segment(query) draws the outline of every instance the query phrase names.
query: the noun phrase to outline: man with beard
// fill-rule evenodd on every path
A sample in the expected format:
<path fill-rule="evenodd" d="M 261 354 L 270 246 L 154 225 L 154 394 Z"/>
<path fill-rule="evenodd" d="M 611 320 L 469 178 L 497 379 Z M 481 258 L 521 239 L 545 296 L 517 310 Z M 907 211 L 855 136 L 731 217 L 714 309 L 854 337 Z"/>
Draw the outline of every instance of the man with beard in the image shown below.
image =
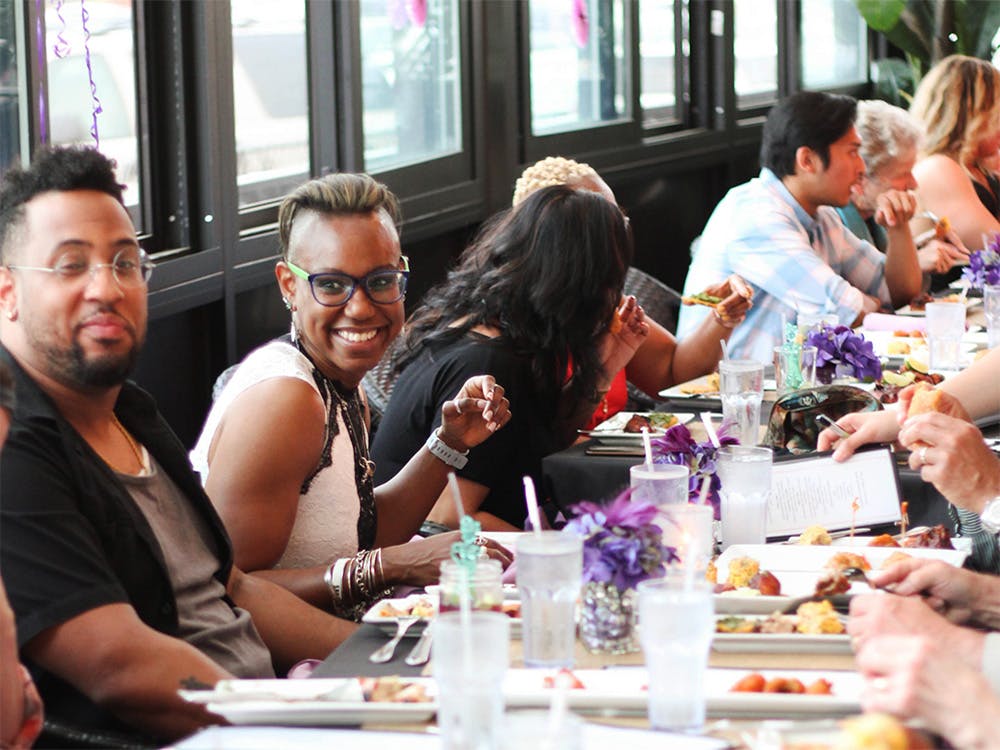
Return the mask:
<path fill-rule="evenodd" d="M 860 153 L 861 139 L 855 126 L 856 101 L 849 97 L 817 92 L 798 92 L 777 103 L 771 110 L 762 131 L 760 176 L 729 191 L 710 216 L 687 276 L 683 293 L 693 294 L 736 273 L 754 288 L 754 305 L 728 342 L 730 356 L 771 362 L 774 347 L 783 341 L 782 321 L 795 322 L 798 314 L 834 314 L 842 325 L 858 324 L 866 312 L 905 304 L 919 293 L 922 279 L 908 222 L 916 209 L 915 197 L 907 191 L 887 190 L 878 197 L 875 219 L 886 228 L 888 238 L 886 255 L 846 230 L 832 207 L 847 205 L 854 187 L 866 173 Z M 702 306 L 682 306 L 677 335 L 681 339 L 698 325 L 708 309 Z"/>
<path fill-rule="evenodd" d="M 34 674 L 50 719 L 83 731 L 139 732 L 158 739 L 174 739 L 214 720 L 210 714 L 176 696 L 182 682 L 212 684 L 223 678 L 272 676 L 305 657 L 323 657 L 352 631 L 353 626 L 310 606 L 284 589 L 234 569 L 228 536 L 187 461 L 186 452 L 158 412 L 150 396 L 126 380 L 144 340 L 147 320 L 147 284 L 152 266 L 139 245 L 110 162 L 92 149 L 67 148 L 41 152 L 30 168 L 6 173 L 0 192 L 0 357 L 13 371 L 17 398 L 9 439 L 0 461 L 0 561 L 16 620 L 20 652 Z"/>

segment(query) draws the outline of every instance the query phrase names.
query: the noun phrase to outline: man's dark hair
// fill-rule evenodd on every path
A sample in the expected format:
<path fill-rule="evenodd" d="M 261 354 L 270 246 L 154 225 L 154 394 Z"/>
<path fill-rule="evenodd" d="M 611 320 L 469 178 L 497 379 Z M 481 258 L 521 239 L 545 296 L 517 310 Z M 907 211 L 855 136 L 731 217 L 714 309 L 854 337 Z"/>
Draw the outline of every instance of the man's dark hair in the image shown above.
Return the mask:
<path fill-rule="evenodd" d="M 829 146 L 845 135 L 856 119 L 856 102 L 852 97 L 818 92 L 803 91 L 792 95 L 777 103 L 769 112 L 763 131 L 760 155 L 761 166 L 769 169 L 779 178 L 795 174 L 795 155 L 798 148 L 805 146 L 820 155 L 824 167 L 829 166 Z"/>
<path fill-rule="evenodd" d="M 115 174 L 115 162 L 91 147 L 70 146 L 45 148 L 37 152 L 33 161 L 27 168 L 13 168 L 6 173 L 0 186 L 0 262 L 8 263 L 14 238 L 24 219 L 24 205 L 39 194 L 52 191 L 92 190 L 106 193 L 123 205 L 123 185 L 118 183 Z"/>

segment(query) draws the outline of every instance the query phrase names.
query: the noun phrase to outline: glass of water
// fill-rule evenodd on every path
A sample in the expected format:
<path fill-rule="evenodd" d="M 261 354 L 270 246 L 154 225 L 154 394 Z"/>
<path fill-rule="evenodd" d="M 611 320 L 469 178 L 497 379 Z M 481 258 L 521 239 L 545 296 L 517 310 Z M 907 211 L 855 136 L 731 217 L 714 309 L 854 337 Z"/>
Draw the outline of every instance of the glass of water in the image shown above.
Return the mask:
<path fill-rule="evenodd" d="M 934 370 L 956 370 L 961 368 L 961 339 L 965 332 L 966 304 L 959 302 L 933 302 L 926 305 L 926 318 L 929 353 L 929 366 Z"/>
<path fill-rule="evenodd" d="M 984 313 L 986 318 L 988 335 L 988 348 L 994 348 L 1000 346 L 1000 285 L 986 285 L 983 290 L 984 302 Z"/>
<path fill-rule="evenodd" d="M 764 365 L 754 360 L 740 359 L 720 361 L 719 368 L 721 397 L 725 421 L 736 426 L 738 439 L 742 445 L 748 446 L 757 444 L 760 432 L 760 411 L 763 394 L 763 381 Z"/>
<path fill-rule="evenodd" d="M 717 468 L 720 480 L 722 539 L 723 548 L 736 544 L 762 544 L 766 542 L 767 501 L 770 491 L 773 454 L 770 448 L 734 445 L 721 447 L 717 455 Z"/>
<path fill-rule="evenodd" d="M 575 606 L 582 582 L 582 540 L 580 536 L 553 531 L 525 534 L 518 539 L 516 548 L 517 584 L 521 599 L 523 652 L 525 665 L 529 667 L 562 667 L 569 668 L 573 666 L 576 635 Z"/>

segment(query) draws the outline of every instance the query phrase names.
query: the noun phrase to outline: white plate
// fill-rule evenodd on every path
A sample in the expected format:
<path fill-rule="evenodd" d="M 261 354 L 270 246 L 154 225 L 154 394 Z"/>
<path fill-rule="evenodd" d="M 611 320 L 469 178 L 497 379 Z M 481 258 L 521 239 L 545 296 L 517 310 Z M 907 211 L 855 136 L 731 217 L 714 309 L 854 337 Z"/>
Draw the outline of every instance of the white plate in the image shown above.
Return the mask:
<path fill-rule="evenodd" d="M 404 598 L 387 598 L 375 603 L 363 616 L 362 622 L 376 625 L 389 635 L 396 633 L 397 621 L 395 616 L 382 614 L 387 605 L 402 610 L 410 610 L 419 600 L 426 600 L 432 604 L 435 613 L 431 617 L 423 618 L 409 627 L 405 637 L 414 637 L 420 634 L 436 613 L 438 605 L 438 597 L 427 594 L 412 594 Z"/>
<path fill-rule="evenodd" d="M 780 634 L 768 633 L 714 633 L 712 643 L 712 650 L 719 652 L 809 654 L 852 654 L 850 638 L 847 634 L 835 634 L 817 635 L 797 633 Z"/>
<path fill-rule="evenodd" d="M 433 604 L 434 610 L 433 616 L 419 620 L 408 629 L 404 638 L 409 638 L 419 636 L 437 614 L 439 602 L 439 597 L 428 592 L 424 594 L 414 594 L 401 599 L 386 598 L 378 602 L 366 612 L 361 621 L 366 623 L 376 625 L 388 635 L 394 635 L 397 627 L 396 617 L 381 614 L 385 605 L 391 605 L 398 609 L 410 607 L 416 601 L 422 599 L 428 600 Z M 522 621 L 521 617 L 510 617 L 511 625 L 510 633 L 512 638 L 521 638 Z"/>
<path fill-rule="evenodd" d="M 740 595 L 734 594 L 717 594 L 713 595 L 714 610 L 716 614 L 729 615 L 767 615 L 784 608 L 791 599 L 793 595 L 766 596 Z M 811 592 L 804 592 L 794 596 L 803 595 Z M 787 588 L 783 583 L 783 591 Z"/>
<path fill-rule="evenodd" d="M 520 601 L 520 594 L 516 584 L 502 584 L 503 596 L 505 601 Z M 440 593 L 440 585 L 436 584 L 432 584 L 424 587 L 428 595 L 438 597 Z"/>
<path fill-rule="evenodd" d="M 437 711 L 437 701 L 417 703 L 365 702 L 357 679 L 324 679 L 296 680 L 277 679 L 273 680 L 222 680 L 210 691 L 178 691 L 185 700 L 206 705 L 208 711 L 222 716 L 233 724 L 304 726 L 350 726 L 368 723 L 410 723 L 428 721 Z M 426 685 L 430 696 L 434 696 L 434 681 L 424 677 L 405 680 Z"/>
<path fill-rule="evenodd" d="M 707 672 L 705 686 L 708 715 L 747 718 L 776 717 L 837 716 L 858 713 L 862 679 L 856 672 L 835 671 L 779 670 L 756 670 L 767 678 L 778 676 L 800 679 L 806 685 L 822 677 L 833 683 L 833 695 L 801 695 L 728 692 L 734 684 L 754 670 L 709 668 Z M 585 687 L 567 691 L 569 708 L 577 712 L 606 714 L 625 713 L 645 714 L 647 710 L 647 671 L 639 666 L 598 670 L 574 670 L 574 674 Z M 552 689 L 543 687 L 545 678 L 553 675 L 554 671 L 533 669 L 510 669 L 503 684 L 507 707 L 548 707 L 552 699 Z"/>
<path fill-rule="evenodd" d="M 913 557 L 941 560 L 960 567 L 968 553 L 963 551 L 922 548 L 906 548 L 853 546 L 849 544 L 838 544 L 836 549 L 826 546 L 773 544 L 765 545 L 732 545 L 721 554 L 716 563 L 720 579 L 724 580 L 728 572 L 728 561 L 734 557 L 747 556 L 757 560 L 761 569 L 773 572 L 782 583 L 785 594 L 785 573 L 794 572 L 817 573 L 823 570 L 826 564 L 833 555 L 842 552 L 851 552 L 863 555 L 874 569 L 878 569 L 894 552 L 902 552 Z"/>
<path fill-rule="evenodd" d="M 926 316 L 925 309 L 912 310 L 909 304 L 896 310 L 896 315 L 913 316 Z M 982 304 L 982 299 L 978 297 L 966 297 L 965 302 L 966 308 L 968 309 Z M 958 301 L 949 299 L 938 299 L 933 301 Z"/>
<path fill-rule="evenodd" d="M 660 391 L 658 395 L 663 398 L 672 398 L 676 399 L 685 398 L 700 398 L 719 399 L 720 394 L 717 390 L 704 393 L 684 393 L 683 388 L 690 386 L 702 386 L 707 385 L 707 375 L 671 387 Z"/>
<path fill-rule="evenodd" d="M 648 417 L 651 412 L 626 412 L 622 411 L 598 425 L 592 430 L 580 430 L 579 433 L 595 439 L 600 443 L 609 445 L 642 443 L 642 433 L 623 432 L 623 428 L 632 416 L 637 414 Z M 691 413 L 673 413 L 677 420 L 676 424 L 685 424 L 693 419 L 695 415 Z M 649 432 L 651 437 L 659 437 L 666 433 L 666 429 L 655 428 Z"/>
<path fill-rule="evenodd" d="M 860 331 L 868 341 L 872 343 L 874 351 L 877 356 L 883 357 L 904 359 L 911 356 L 926 362 L 928 355 L 928 346 L 926 338 L 904 337 L 895 336 L 893 331 Z M 963 338 L 961 345 L 961 350 L 967 353 L 975 351 L 979 346 L 979 338 L 986 339 L 978 334 L 971 334 L 967 333 Z M 904 342 L 910 344 L 910 351 L 906 353 L 889 353 L 888 349 L 890 341 Z"/>

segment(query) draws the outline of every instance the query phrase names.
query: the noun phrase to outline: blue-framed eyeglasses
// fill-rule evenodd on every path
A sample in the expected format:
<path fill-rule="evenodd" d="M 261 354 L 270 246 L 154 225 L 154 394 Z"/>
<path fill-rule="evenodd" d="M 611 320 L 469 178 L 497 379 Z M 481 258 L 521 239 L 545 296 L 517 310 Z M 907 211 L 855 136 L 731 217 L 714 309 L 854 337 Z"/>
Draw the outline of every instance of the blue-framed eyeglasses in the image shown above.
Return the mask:
<path fill-rule="evenodd" d="M 362 287 L 371 301 L 378 304 L 390 304 L 399 301 L 405 294 L 409 271 L 409 265 L 407 256 L 401 256 L 402 269 L 387 269 L 372 271 L 360 279 L 343 273 L 331 272 L 311 274 L 290 261 L 285 261 L 286 266 L 297 276 L 308 281 L 314 298 L 321 306 L 338 307 L 347 304 L 358 287 Z"/>
<path fill-rule="evenodd" d="M 38 271 L 52 274 L 63 281 L 72 283 L 82 280 L 86 277 L 88 281 L 93 279 L 98 270 L 105 268 L 110 269 L 115 280 L 121 288 L 135 288 L 148 282 L 154 268 L 154 264 L 142 249 L 129 249 L 119 250 L 110 263 L 91 263 L 85 255 L 77 252 L 67 253 L 60 257 L 52 267 L 43 267 L 8 264 L 7 268 L 14 270 Z"/>

